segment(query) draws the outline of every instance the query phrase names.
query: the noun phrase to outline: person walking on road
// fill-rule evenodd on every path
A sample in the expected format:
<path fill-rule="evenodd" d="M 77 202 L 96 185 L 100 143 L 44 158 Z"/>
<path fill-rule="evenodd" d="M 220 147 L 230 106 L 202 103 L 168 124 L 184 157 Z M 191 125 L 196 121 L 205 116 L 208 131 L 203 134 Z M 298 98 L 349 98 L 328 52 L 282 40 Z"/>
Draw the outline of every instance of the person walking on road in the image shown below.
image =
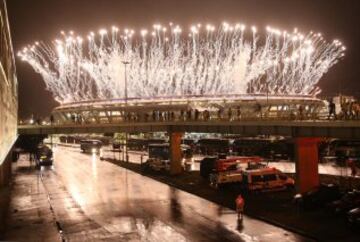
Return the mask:
<path fill-rule="evenodd" d="M 240 195 L 242 194 L 239 194 L 235 201 L 236 205 L 236 209 L 238 218 L 238 220 L 243 220 L 243 215 L 245 202 L 242 196 Z"/>

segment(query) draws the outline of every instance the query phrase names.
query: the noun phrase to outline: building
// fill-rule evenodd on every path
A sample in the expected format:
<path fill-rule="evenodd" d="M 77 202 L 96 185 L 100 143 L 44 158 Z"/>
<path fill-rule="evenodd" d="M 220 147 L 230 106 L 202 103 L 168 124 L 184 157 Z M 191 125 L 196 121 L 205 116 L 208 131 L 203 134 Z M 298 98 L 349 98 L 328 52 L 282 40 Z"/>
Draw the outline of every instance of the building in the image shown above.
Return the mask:
<path fill-rule="evenodd" d="M 7 183 L 9 180 L 11 172 L 11 151 L 14 143 L 17 137 L 17 123 L 18 101 L 18 90 L 14 55 L 11 38 L 5 0 L 0 0 L 0 187 Z"/>

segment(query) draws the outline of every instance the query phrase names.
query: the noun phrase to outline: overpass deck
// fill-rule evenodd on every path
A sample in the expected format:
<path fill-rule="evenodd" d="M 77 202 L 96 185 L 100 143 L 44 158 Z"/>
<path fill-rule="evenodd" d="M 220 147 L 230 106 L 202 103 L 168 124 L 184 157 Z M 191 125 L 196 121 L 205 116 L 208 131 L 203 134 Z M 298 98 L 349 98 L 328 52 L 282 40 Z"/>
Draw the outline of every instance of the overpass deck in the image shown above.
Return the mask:
<path fill-rule="evenodd" d="M 260 120 L 214 121 L 168 121 L 146 122 L 137 122 L 103 123 L 80 124 L 74 123 L 50 125 L 19 125 L 18 132 L 20 135 L 35 134 L 58 134 L 81 133 L 103 133 L 126 132 L 134 133 L 147 132 L 184 132 L 207 133 L 241 134 L 244 135 L 278 135 L 296 137 L 325 137 L 351 139 L 360 139 L 360 121 L 343 120 L 339 121 L 329 120 L 299 120 L 295 121 L 285 120 Z"/>

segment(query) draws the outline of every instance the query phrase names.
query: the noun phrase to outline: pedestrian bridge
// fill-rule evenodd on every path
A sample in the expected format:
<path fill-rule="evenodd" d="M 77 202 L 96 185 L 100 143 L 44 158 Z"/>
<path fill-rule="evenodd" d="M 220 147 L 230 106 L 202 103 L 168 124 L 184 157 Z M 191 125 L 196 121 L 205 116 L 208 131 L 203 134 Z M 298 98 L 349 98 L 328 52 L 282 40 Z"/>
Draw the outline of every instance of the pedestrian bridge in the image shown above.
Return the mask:
<path fill-rule="evenodd" d="M 87 133 L 114 133 L 119 132 L 136 133 L 159 132 L 183 132 L 206 133 L 239 134 L 248 136 L 263 135 L 277 135 L 295 137 L 322 137 L 352 139 L 360 139 L 360 121 L 352 120 L 272 120 L 261 119 L 257 120 L 235 120 L 231 121 L 227 120 L 189 121 L 153 121 L 143 122 L 125 121 L 117 123 L 74 123 L 47 125 L 18 125 L 18 134 L 23 135 L 52 134 Z"/>
<path fill-rule="evenodd" d="M 205 121 L 201 120 L 193 121 L 188 120 L 166 121 L 151 121 L 147 122 L 131 121 L 125 121 L 117 123 L 80 123 L 49 125 L 20 125 L 18 129 L 19 135 L 36 135 L 57 134 L 80 133 L 106 133 L 125 132 L 129 133 L 152 132 L 158 132 L 160 131 L 169 133 L 170 153 L 170 173 L 175 175 L 181 173 L 181 139 L 184 132 L 210 133 L 239 134 L 248 136 L 263 135 L 274 135 L 289 136 L 295 138 L 295 145 L 296 155 L 295 159 L 296 165 L 296 184 L 298 192 L 305 192 L 319 185 L 318 162 L 318 143 L 321 137 L 352 139 L 360 139 L 360 121 L 306 120 L 273 120 L 259 119 L 257 120 L 211 120 Z"/>

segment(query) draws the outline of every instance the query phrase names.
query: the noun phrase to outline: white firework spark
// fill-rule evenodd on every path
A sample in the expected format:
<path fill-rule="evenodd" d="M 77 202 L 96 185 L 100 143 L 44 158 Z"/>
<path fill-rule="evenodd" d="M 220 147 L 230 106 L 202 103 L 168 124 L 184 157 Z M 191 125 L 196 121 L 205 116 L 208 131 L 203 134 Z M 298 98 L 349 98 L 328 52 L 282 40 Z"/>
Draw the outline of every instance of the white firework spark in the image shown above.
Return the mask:
<path fill-rule="evenodd" d="M 248 32 L 245 25 L 224 23 L 217 28 L 210 24 L 203 26 L 199 24 L 191 26 L 189 33 L 184 34 L 180 26 L 171 23 L 167 26 L 155 25 L 150 31 L 145 29 L 136 34 L 134 30 L 128 29 L 121 30 L 114 26 L 110 30 L 102 29 L 96 34 L 91 32 L 85 40 L 71 31 L 66 34 L 62 31 L 62 37 L 49 44 L 36 42 L 32 45 L 26 47 L 17 54 L 23 60 L 29 63 L 43 78 L 47 87 L 51 91 L 58 102 L 63 103 L 90 100 L 125 98 L 125 75 L 127 75 L 127 92 L 129 98 L 144 98 L 203 95 L 262 94 L 267 93 L 271 95 L 315 95 L 321 90 L 316 86 L 320 79 L 344 54 L 345 48 L 340 41 L 326 42 L 320 34 L 311 32 L 305 35 L 300 33 L 296 29 L 291 33 L 268 27 L 263 37 L 257 33 L 257 28 L 253 26 Z M 129 62 L 126 73 L 124 61 Z"/>

